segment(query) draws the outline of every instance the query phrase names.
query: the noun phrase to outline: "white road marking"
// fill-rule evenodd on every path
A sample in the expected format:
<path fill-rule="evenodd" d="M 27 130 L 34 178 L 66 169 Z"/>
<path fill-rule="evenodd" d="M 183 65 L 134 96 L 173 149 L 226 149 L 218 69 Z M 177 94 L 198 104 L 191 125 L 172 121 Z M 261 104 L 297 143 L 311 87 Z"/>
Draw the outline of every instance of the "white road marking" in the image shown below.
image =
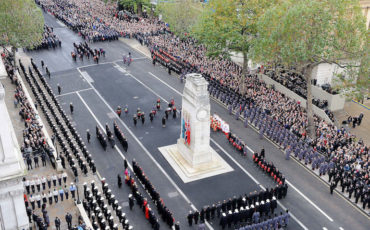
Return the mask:
<path fill-rule="evenodd" d="M 121 206 L 124 207 L 128 207 L 129 206 L 129 202 L 122 202 Z"/>
<path fill-rule="evenodd" d="M 60 97 L 72 94 L 79 92 L 88 91 L 86 90 L 90 90 L 93 88 L 86 88 L 88 89 L 84 89 L 70 92 L 63 94 L 58 95 L 55 97 Z"/>
<path fill-rule="evenodd" d="M 257 184 L 262 188 L 265 189 L 251 174 L 247 171 L 233 158 L 220 146 L 211 138 L 212 143 L 213 142 L 237 165 Z M 154 94 L 162 100 L 167 103 L 168 103 L 168 101 L 160 95 L 158 94 L 146 85 L 131 74 L 129 75 L 137 81 Z M 298 220 L 292 212 L 290 212 L 292 218 L 304 229 L 308 229 L 303 223 Z M 153 74 L 150 74 L 156 77 L 159 80 L 179 94 L 182 95 L 181 93 L 164 82 Z M 278 201 L 278 203 L 284 210 L 288 209 Z M 250 149 L 249 147 L 250 151 L 253 151 Z"/>
<path fill-rule="evenodd" d="M 117 60 L 116 60 L 108 62 L 99 62 L 99 64 L 95 64 L 97 63 L 81 66 L 76 68 L 78 70 L 82 68 L 84 68 L 94 66 L 108 64 L 110 64 L 115 63 L 123 60 L 119 59 Z"/>
<path fill-rule="evenodd" d="M 340 230 L 345 230 L 341 227 L 339 227 Z"/>
<path fill-rule="evenodd" d="M 56 20 L 56 21 L 60 26 L 65 27 L 65 24 L 58 20 Z"/>
<path fill-rule="evenodd" d="M 119 71 L 123 73 L 127 73 L 127 71 L 123 68 L 117 64 L 115 63 L 114 67 Z"/>
<path fill-rule="evenodd" d="M 325 227 L 323 227 L 323 230 L 329 230 Z"/>
<path fill-rule="evenodd" d="M 149 59 L 146 57 L 142 57 L 138 58 L 132 58 L 132 60 L 136 60 Z"/>
<path fill-rule="evenodd" d="M 291 187 L 298 193 L 307 201 L 320 212 L 330 221 L 333 222 L 333 219 L 328 215 L 319 207 L 314 203 L 298 189 L 291 183 L 287 180 L 286 179 L 286 183 Z"/>
<path fill-rule="evenodd" d="M 181 96 L 183 96 L 182 93 L 181 93 L 177 90 L 165 82 L 155 75 L 150 72 L 148 72 L 149 74 L 164 84 L 169 88 L 173 90 L 175 92 Z"/>
<path fill-rule="evenodd" d="M 103 179 L 102 178 L 99 172 L 97 171 L 96 170 L 97 177 L 98 175 L 99 180 Z"/>
<path fill-rule="evenodd" d="M 254 181 L 260 187 L 264 190 L 266 190 L 255 177 L 254 177 L 242 166 L 229 154 L 215 141 L 211 138 L 211 140 L 220 150 L 224 152 L 225 155 L 229 157 L 229 159 L 233 161 L 238 167 Z M 308 230 L 308 228 L 300 221 L 299 220 L 291 211 L 290 214 L 291 216 L 303 229 Z M 281 206 L 283 210 L 287 210 L 287 208 L 279 201 L 276 202 Z"/>
<path fill-rule="evenodd" d="M 115 117 L 115 113 L 110 112 L 108 114 L 107 112 L 107 116 L 111 119 L 114 119 Z"/>
<path fill-rule="evenodd" d="M 177 191 L 172 192 L 168 193 L 168 196 L 171 198 L 177 197 L 179 195 Z"/>
<path fill-rule="evenodd" d="M 106 133 L 105 127 L 103 126 L 95 115 L 87 104 L 86 102 L 78 92 L 77 94 L 82 102 L 90 113 L 99 126 L 102 132 Z M 125 160 L 126 158 L 117 146 L 115 144 L 115 148 L 123 159 Z M 132 172 L 133 170 L 133 169 L 130 163 L 128 162 L 127 162 L 129 167 L 131 170 Z M 98 175 L 99 177 L 99 174 Z"/>
<path fill-rule="evenodd" d="M 121 41 L 126 45 L 131 48 L 132 48 L 141 53 L 146 57 L 149 59 L 151 59 L 151 56 L 142 51 L 135 46 L 128 45 L 127 43 L 121 40 L 119 41 Z"/>
<path fill-rule="evenodd" d="M 82 71 L 81 74 L 88 83 L 93 83 L 94 81 L 86 71 Z"/>
<path fill-rule="evenodd" d="M 306 200 L 321 213 L 330 221 L 333 222 L 333 219 L 328 215 L 319 207 L 315 204 L 306 196 L 300 191 L 291 183 L 287 180 L 286 181 L 288 184 L 290 186 Z M 175 89 L 167 83 L 165 82 L 161 79 L 150 72 L 148 72 L 149 74 L 161 82 L 165 85 L 167 86 L 175 92 L 181 96 L 182 96 L 182 93 Z M 254 152 L 251 148 L 247 146 L 250 151 Z M 137 80 L 139 83 L 143 84 L 141 81 Z M 150 89 L 153 93 L 154 91 Z M 159 95 L 155 93 L 158 97 Z M 131 76 L 133 77 L 132 74 Z M 136 79 L 135 76 L 134 78 Z"/>
<path fill-rule="evenodd" d="M 93 89 L 98 96 L 108 108 L 111 112 L 115 113 L 116 117 L 118 120 L 125 128 L 133 138 L 135 140 L 148 156 L 151 159 L 167 178 L 170 182 L 184 199 L 192 208 L 194 210 L 198 210 L 184 193 L 177 185 L 162 167 L 154 158 L 142 143 L 129 128 L 118 116 L 115 112 L 111 107 L 89 81 L 88 82 L 89 84 Z M 77 91 L 77 94 L 80 98 L 83 103 L 96 121 L 104 133 L 105 129 L 94 114 L 85 101 Z M 117 146 L 115 146 L 115 148 L 119 153 L 123 159 L 126 159 L 122 152 L 121 152 Z M 210 230 L 213 230 L 213 227 L 206 221 L 205 223 Z M 130 165 L 128 161 L 127 163 L 132 172 L 133 170 L 131 164 Z M 78 70 L 81 74 L 81 70 L 78 69 Z"/>

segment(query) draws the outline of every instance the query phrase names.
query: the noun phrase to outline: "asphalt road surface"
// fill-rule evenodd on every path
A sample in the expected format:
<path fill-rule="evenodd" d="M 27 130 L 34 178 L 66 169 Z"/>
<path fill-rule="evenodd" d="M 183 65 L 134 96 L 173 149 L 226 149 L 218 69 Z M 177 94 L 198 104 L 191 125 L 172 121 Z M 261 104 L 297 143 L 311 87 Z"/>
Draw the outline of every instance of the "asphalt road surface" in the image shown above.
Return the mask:
<path fill-rule="evenodd" d="M 251 154 L 243 158 L 229 145 L 224 135 L 217 133 L 211 133 L 211 145 L 228 164 L 233 168 L 231 172 L 184 184 L 157 148 L 176 143 L 180 133 L 180 119 L 169 118 L 166 128 L 162 128 L 161 118 L 164 114 L 162 109 L 151 124 L 148 116 L 157 99 L 161 98 L 163 108 L 167 107 L 166 100 L 174 99 L 177 107 L 181 109 L 181 96 L 183 85 L 175 74 L 169 75 L 166 70 L 157 65 L 154 67 L 149 59 L 139 52 L 119 41 L 90 44 L 94 48 L 103 48 L 106 52 L 106 57 L 101 58 L 98 65 L 88 59 L 73 61 L 70 54 L 73 49 L 73 44 L 83 40 L 50 15 L 45 14 L 45 22 L 54 28 L 54 32 L 62 40 L 62 47 L 50 50 L 27 52 L 41 68 L 40 61 L 43 59 L 51 72 L 50 86 L 57 92 L 57 84 L 61 84 L 62 92 L 58 98 L 66 111 L 69 111 L 69 103 L 73 102 L 75 110 L 71 118 L 86 143 L 86 130 L 91 129 L 92 141 L 87 146 L 96 163 L 99 174 L 107 180 L 135 229 L 150 229 L 150 225 L 145 219 L 143 212 L 136 205 L 132 212 L 128 207 L 128 196 L 130 189 L 125 185 L 119 190 L 116 184 L 117 173 L 123 175 L 123 159 L 126 158 L 130 163 L 134 158 L 143 169 L 150 180 L 160 194 L 169 210 L 173 213 L 175 220 L 180 222 L 182 229 L 196 229 L 188 227 L 186 217 L 189 210 L 199 209 L 207 205 L 256 190 L 275 186 L 274 182 L 251 163 Z M 287 197 L 279 202 L 277 213 L 289 209 L 292 216 L 288 229 L 369 229 L 370 219 L 338 194 L 330 195 L 328 186 L 294 160 L 286 161 L 281 150 L 267 140 L 259 138 L 258 134 L 251 128 L 244 128 L 241 123 L 228 114 L 223 106 L 211 99 L 211 113 L 216 113 L 230 124 L 230 129 L 245 141 L 251 151 L 260 151 L 261 147 L 265 147 L 267 160 L 272 161 L 286 177 L 289 188 Z M 113 131 L 113 121 L 116 121 L 128 139 L 129 146 L 127 154 L 116 140 L 117 148 L 109 148 L 105 153 L 95 137 L 95 126 L 97 125 L 104 129 L 107 122 Z M 147 114 L 144 126 L 139 122 L 135 128 L 131 117 L 138 107 Z M 118 118 L 114 112 L 118 105 L 129 107 L 129 115 Z M 127 55 L 131 51 L 134 60 L 129 67 L 122 62 L 122 55 Z M 210 229 L 220 229 L 217 217 L 206 226 Z M 162 229 L 169 228 L 160 222 Z"/>

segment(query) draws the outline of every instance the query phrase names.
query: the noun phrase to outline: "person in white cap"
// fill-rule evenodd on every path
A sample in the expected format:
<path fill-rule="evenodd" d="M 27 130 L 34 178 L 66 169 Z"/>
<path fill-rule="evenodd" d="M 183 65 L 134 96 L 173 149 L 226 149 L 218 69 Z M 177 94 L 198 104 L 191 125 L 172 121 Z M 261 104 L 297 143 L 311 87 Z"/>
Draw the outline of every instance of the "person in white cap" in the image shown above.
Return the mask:
<path fill-rule="evenodd" d="M 73 185 L 73 181 L 70 186 L 70 193 L 71 191 L 72 199 L 76 198 L 75 197 L 75 194 L 76 188 L 74 184 Z"/>

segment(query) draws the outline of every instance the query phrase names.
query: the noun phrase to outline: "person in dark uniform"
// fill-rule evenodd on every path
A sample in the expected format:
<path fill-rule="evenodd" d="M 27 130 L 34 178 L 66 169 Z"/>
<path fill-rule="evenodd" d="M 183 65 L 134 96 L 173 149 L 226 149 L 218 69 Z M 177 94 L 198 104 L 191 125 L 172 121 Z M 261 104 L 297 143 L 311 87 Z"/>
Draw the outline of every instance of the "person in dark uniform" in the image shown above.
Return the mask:
<path fill-rule="evenodd" d="M 152 61 L 154 67 L 156 62 L 156 57 L 153 53 L 152 58 L 154 59 Z"/>
<path fill-rule="evenodd" d="M 153 226 L 153 228 L 155 230 L 159 230 L 160 228 L 159 220 L 157 218 Z"/>
<path fill-rule="evenodd" d="M 41 60 L 41 65 L 43 69 L 45 65 L 43 60 Z"/>
<path fill-rule="evenodd" d="M 175 230 L 180 230 L 180 225 L 179 221 L 177 221 L 174 226 Z"/>
<path fill-rule="evenodd" d="M 46 66 L 45 70 L 47 75 L 49 78 L 49 80 L 51 75 L 49 70 L 47 66 Z"/>
<path fill-rule="evenodd" d="M 145 122 L 145 115 L 143 111 L 141 114 L 141 118 L 142 124 L 143 126 Z"/>
<path fill-rule="evenodd" d="M 149 115 L 150 118 L 150 122 L 153 122 L 154 117 L 154 113 L 152 112 L 151 111 Z"/>
<path fill-rule="evenodd" d="M 60 220 L 57 216 L 55 219 L 55 224 L 56 230 L 60 230 L 61 221 Z"/>
<path fill-rule="evenodd" d="M 335 190 L 336 184 L 333 180 L 330 185 L 330 193 L 332 196 L 333 193 L 334 188 Z"/>
<path fill-rule="evenodd" d="M 115 140 L 112 134 L 108 136 L 108 140 L 110 143 L 112 148 L 116 147 L 115 146 Z"/>
<path fill-rule="evenodd" d="M 193 214 L 190 210 L 189 213 L 187 217 L 189 226 L 192 226 L 193 218 Z"/>
<path fill-rule="evenodd" d="M 171 75 L 171 71 L 172 67 L 171 68 L 171 63 L 169 63 L 167 64 L 168 70 L 168 74 Z"/>
<path fill-rule="evenodd" d="M 166 127 L 166 118 L 164 115 L 162 118 L 162 126 L 163 128 Z"/>
<path fill-rule="evenodd" d="M 65 217 L 66 221 L 68 225 L 68 229 L 71 229 L 72 227 L 72 215 L 69 213 L 67 213 Z"/>
<path fill-rule="evenodd" d="M 220 220 L 220 224 L 223 230 L 224 229 L 225 229 L 227 222 L 227 217 L 225 213 L 222 213 Z"/>
<path fill-rule="evenodd" d="M 131 211 L 134 205 L 134 199 L 132 195 L 133 194 L 129 194 L 129 206 Z"/>
<path fill-rule="evenodd" d="M 124 168 L 127 169 L 128 165 L 127 161 L 128 160 L 124 159 Z"/>
<path fill-rule="evenodd" d="M 200 216 L 199 211 L 196 210 L 193 215 L 194 219 L 194 223 L 197 225 L 198 224 L 199 216 Z"/>
<path fill-rule="evenodd" d="M 28 208 L 27 206 L 26 211 L 29 221 L 29 223 L 32 223 L 32 210 L 29 206 Z"/>
<path fill-rule="evenodd" d="M 126 153 L 128 148 L 128 143 L 126 138 L 124 136 L 122 143 L 123 148 Z"/>
<path fill-rule="evenodd" d="M 118 173 L 117 178 L 118 187 L 121 188 L 122 184 L 122 179 L 120 175 Z"/>
<path fill-rule="evenodd" d="M 165 115 L 166 119 L 168 119 L 171 109 L 172 108 L 167 108 L 165 111 Z"/>
<path fill-rule="evenodd" d="M 205 219 L 208 221 L 210 221 L 210 218 L 211 210 L 209 206 L 207 206 L 207 208 L 205 210 Z"/>
<path fill-rule="evenodd" d="M 137 123 L 137 118 L 136 113 L 133 117 L 134 126 L 136 127 Z"/>
<path fill-rule="evenodd" d="M 174 106 L 172 110 L 173 110 L 173 119 L 176 119 L 177 115 L 177 110 L 175 106 Z"/>
<path fill-rule="evenodd" d="M 57 85 L 58 93 L 60 96 L 61 92 L 61 87 L 58 83 Z"/>
<path fill-rule="evenodd" d="M 71 101 L 70 106 L 70 110 L 71 114 L 73 114 L 74 108 L 73 104 L 72 103 Z"/>
<path fill-rule="evenodd" d="M 200 212 L 200 221 L 203 222 L 205 221 L 205 208 L 202 208 Z"/>
<path fill-rule="evenodd" d="M 86 132 L 87 139 L 88 143 L 90 143 L 91 135 L 89 131 L 89 129 L 87 129 Z"/>

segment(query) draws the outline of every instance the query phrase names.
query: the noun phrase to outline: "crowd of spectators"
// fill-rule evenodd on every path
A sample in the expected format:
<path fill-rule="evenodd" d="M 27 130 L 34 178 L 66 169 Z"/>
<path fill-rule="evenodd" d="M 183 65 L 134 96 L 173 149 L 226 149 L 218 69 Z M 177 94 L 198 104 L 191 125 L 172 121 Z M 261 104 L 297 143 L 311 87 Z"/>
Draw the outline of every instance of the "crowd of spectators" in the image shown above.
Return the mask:
<path fill-rule="evenodd" d="M 156 189 L 152 184 L 148 177 L 146 175 L 142 168 L 141 168 L 135 160 L 133 160 L 132 163 L 133 171 L 137 177 L 139 182 L 142 183 L 143 186 L 146 190 L 154 203 L 156 205 L 159 215 L 161 215 L 164 222 L 171 228 L 176 227 L 174 228 L 179 228 L 179 223 L 174 224 L 175 220 L 170 210 L 165 205 L 163 200 L 160 195 L 156 190 Z M 145 205 L 144 203 L 143 208 L 145 212 L 146 217 L 149 221 L 154 229 L 158 222 L 158 218 L 157 220 L 154 214 L 149 215 L 150 209 L 147 204 Z M 175 226 L 178 225 L 178 227 Z"/>
<path fill-rule="evenodd" d="M 34 161 L 34 166 L 39 168 L 38 160 L 40 154 L 43 166 L 46 166 L 46 158 L 48 155 L 53 166 L 55 166 L 55 161 L 53 161 L 53 155 L 50 147 L 42 130 L 42 125 L 40 125 L 36 103 L 33 108 L 30 102 L 26 96 L 22 85 L 16 73 L 18 70 L 14 65 L 14 60 L 10 53 L 5 48 L 1 55 L 6 71 L 11 81 L 16 87 L 14 97 L 14 106 L 19 109 L 19 114 L 25 125 L 23 132 L 23 141 L 21 147 L 21 151 L 28 167 L 32 169 L 32 158 Z M 34 175 L 31 177 L 23 178 L 24 192 L 24 200 L 29 223 L 33 223 L 39 229 L 46 230 L 51 226 L 51 222 L 47 208 L 64 200 L 68 200 L 70 193 L 73 200 L 75 197 L 76 186 L 72 183 L 67 187 L 67 174 L 64 172 L 57 175 L 42 176 Z M 69 214 L 66 220 L 70 229 L 77 229 L 77 225 L 72 228 L 71 223 L 73 217 Z M 57 216 L 55 219 L 55 227 L 60 230 L 61 221 Z M 79 226 L 83 229 L 87 229 L 81 217 L 79 217 Z M 20 63 L 21 70 L 24 72 L 24 66 Z M 40 214 L 37 213 L 39 209 Z"/>
<path fill-rule="evenodd" d="M 113 5 L 105 5 L 103 1 L 85 1 L 81 0 L 77 1 L 57 0 L 36 0 L 36 3 L 40 5 L 43 10 L 48 12 L 53 15 L 65 24 L 74 31 L 79 33 L 83 38 L 91 42 L 103 41 L 108 40 L 117 40 L 119 35 L 115 29 L 113 28 L 100 17 L 95 16 L 98 15 L 106 15 L 111 14 L 113 9 L 114 9 Z"/>
<path fill-rule="evenodd" d="M 264 73 L 271 78 L 277 82 L 281 84 L 305 99 L 307 99 L 307 92 L 306 81 L 303 77 L 303 76 L 299 74 L 294 72 L 290 72 L 284 69 L 278 72 L 275 71 L 271 69 L 264 69 Z M 313 104 L 322 109 L 323 109 L 327 108 L 328 104 L 328 100 L 321 100 L 313 97 L 312 102 Z"/>
<path fill-rule="evenodd" d="M 53 27 L 51 27 L 45 24 L 44 27 L 43 38 L 41 42 L 42 43 L 36 44 L 34 47 L 26 49 L 29 50 L 35 50 L 48 49 L 52 48 L 54 49 L 57 47 L 61 47 L 61 42 L 59 38 L 55 35 L 53 31 Z"/>
<path fill-rule="evenodd" d="M 26 162 L 28 167 L 32 169 L 32 160 L 33 158 L 36 168 L 38 165 L 38 160 L 40 155 L 42 161 L 44 166 L 44 163 L 47 155 L 52 156 L 52 150 L 50 147 L 42 130 L 42 126 L 39 121 L 39 117 L 37 112 L 35 110 L 36 107 L 32 107 L 24 92 L 23 88 L 15 72 L 17 71 L 13 65 L 13 60 L 9 53 L 4 52 L 2 56 L 5 67 L 9 77 L 12 83 L 16 85 L 16 88 L 14 94 L 14 103 L 15 107 L 19 108 L 19 114 L 23 122 L 24 122 L 25 128 L 23 131 L 23 141 L 21 145 L 21 151 Z"/>
<path fill-rule="evenodd" d="M 369 157 L 368 153 L 369 149 L 362 141 L 358 141 L 354 135 L 314 115 L 315 136 L 313 140 L 307 135 L 308 121 L 306 110 L 296 101 L 270 87 L 255 74 L 249 74 L 245 77 L 246 89 L 245 93 L 239 91 L 241 67 L 230 60 L 219 58 L 211 58 L 206 56 L 206 47 L 190 37 L 182 39 L 172 34 L 163 22 L 156 19 L 120 19 L 116 17 L 116 12 L 114 4 L 109 2 L 105 4 L 101 1 L 95 0 L 91 1 L 77 0 L 68 1 L 64 0 L 39 0 L 42 6 L 90 41 L 95 39 L 112 35 L 138 39 L 143 45 L 147 45 L 156 59 L 170 69 L 176 66 L 182 72 L 200 72 L 210 83 L 211 95 L 217 94 L 224 98 L 225 104 L 232 105 L 234 110 L 238 108 L 242 115 L 243 111 L 254 109 L 266 114 L 269 120 L 276 122 L 281 127 L 296 135 L 296 141 L 306 143 L 316 151 L 321 152 L 327 161 L 334 162 L 335 166 L 342 169 L 348 163 L 351 174 L 358 182 L 368 186 L 369 182 Z M 294 76 L 293 80 L 303 86 L 302 78 Z M 304 95 L 304 91 L 298 91 Z"/>

